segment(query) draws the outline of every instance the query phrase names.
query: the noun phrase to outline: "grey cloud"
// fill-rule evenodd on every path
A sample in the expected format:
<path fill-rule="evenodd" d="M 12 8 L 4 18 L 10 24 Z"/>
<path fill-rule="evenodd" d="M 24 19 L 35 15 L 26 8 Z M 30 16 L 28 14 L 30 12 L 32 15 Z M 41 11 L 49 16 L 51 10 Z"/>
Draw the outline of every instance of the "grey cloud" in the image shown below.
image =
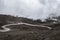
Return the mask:
<path fill-rule="evenodd" d="M 58 0 L 0 0 L 0 15 L 2 13 L 3 14 L 16 15 L 29 18 L 38 19 L 43 19 L 47 18 L 50 14 L 55 13 L 53 14 L 57 13 L 59 16 L 60 6 L 59 7 L 60 4 Z"/>

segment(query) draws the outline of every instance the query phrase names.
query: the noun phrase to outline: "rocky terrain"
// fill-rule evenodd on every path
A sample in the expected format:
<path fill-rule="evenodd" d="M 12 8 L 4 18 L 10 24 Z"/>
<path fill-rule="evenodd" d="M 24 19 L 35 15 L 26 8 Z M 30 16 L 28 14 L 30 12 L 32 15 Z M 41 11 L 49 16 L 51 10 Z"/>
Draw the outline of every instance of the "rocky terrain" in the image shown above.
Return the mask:
<path fill-rule="evenodd" d="M 16 17 L 8 15 L 0 15 L 0 30 L 4 30 L 3 29 L 1 26 L 8 24 L 10 24 L 22 22 L 28 23 L 36 25 L 37 24 L 38 25 L 42 25 L 49 26 L 53 28 L 54 29 L 50 30 L 46 28 L 34 26 L 30 26 L 22 24 L 23 25 L 19 25 L 7 26 L 7 28 L 11 28 L 11 31 L 5 32 L 0 32 L 0 40 L 60 40 L 60 23 L 59 22 L 55 24 L 51 22 L 52 23 L 48 22 L 41 22 L 41 19 L 40 21 L 38 20 L 34 20 L 21 17 Z"/>

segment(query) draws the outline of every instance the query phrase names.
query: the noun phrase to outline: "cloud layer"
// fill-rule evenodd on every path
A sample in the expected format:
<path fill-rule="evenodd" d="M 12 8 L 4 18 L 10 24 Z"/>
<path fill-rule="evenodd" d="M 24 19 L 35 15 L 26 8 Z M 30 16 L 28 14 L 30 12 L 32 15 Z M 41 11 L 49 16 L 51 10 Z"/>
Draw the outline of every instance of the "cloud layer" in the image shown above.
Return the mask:
<path fill-rule="evenodd" d="M 42 19 L 42 20 L 46 18 L 51 14 L 53 14 L 51 13 L 59 15 L 60 11 L 60 1 L 58 0 L 0 0 L 0 14 L 4 14 L 15 15 L 29 18 L 36 19 Z"/>

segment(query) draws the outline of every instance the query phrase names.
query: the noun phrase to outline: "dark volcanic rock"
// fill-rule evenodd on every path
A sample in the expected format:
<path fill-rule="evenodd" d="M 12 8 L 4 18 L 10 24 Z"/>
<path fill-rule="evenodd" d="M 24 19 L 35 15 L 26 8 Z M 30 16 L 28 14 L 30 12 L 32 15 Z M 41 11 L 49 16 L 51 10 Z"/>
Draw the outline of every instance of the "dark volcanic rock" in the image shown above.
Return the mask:
<path fill-rule="evenodd" d="M 60 24 L 56 24 L 52 25 L 54 24 L 51 25 L 47 23 L 46 22 L 47 26 L 51 26 L 53 29 L 54 30 L 49 30 L 46 28 L 39 27 L 35 26 L 21 25 L 18 25 L 8 26 L 8 28 L 11 28 L 11 31 L 5 32 L 0 32 L 0 40 L 60 40 Z M 34 24 L 36 24 L 43 25 L 41 23 L 35 22 L 33 20 L 25 18 L 20 17 L 16 17 L 8 15 L 0 15 L 0 29 L 2 29 L 1 26 L 8 24 L 14 23 L 23 22 Z M 43 24 L 45 24 L 44 22 Z"/>

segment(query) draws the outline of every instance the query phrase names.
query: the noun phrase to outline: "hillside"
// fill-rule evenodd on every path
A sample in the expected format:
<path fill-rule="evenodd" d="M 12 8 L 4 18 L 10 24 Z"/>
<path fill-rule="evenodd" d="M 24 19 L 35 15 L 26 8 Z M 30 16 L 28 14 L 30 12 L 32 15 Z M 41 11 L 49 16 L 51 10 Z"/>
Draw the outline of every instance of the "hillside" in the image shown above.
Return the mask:
<path fill-rule="evenodd" d="M 53 28 L 53 30 L 49 30 L 49 29 L 35 26 L 23 25 L 24 24 L 20 25 L 7 26 L 7 28 L 11 28 L 11 31 L 5 32 L 0 32 L 0 40 L 60 40 L 60 23 L 54 24 L 51 22 L 52 23 L 47 22 L 43 22 L 40 20 L 41 21 L 37 20 L 39 21 L 35 20 L 29 19 L 21 17 L 16 17 L 8 15 L 0 15 L 0 29 L 2 29 L 1 26 L 8 24 L 12 24 L 22 22 L 28 23 L 36 25 L 36 24 L 40 25 L 44 25 L 49 26 Z"/>

